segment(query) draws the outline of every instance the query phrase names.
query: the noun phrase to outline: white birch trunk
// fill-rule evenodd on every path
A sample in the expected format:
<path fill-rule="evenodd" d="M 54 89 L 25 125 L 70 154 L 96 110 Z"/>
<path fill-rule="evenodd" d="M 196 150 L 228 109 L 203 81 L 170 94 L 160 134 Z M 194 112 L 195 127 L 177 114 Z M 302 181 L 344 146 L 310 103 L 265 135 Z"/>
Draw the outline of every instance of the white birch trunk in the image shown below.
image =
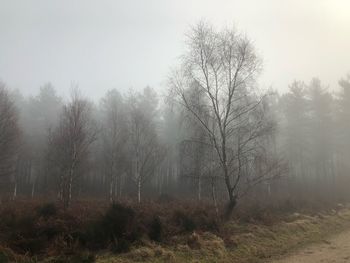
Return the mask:
<path fill-rule="evenodd" d="M 142 202 L 141 201 L 141 179 L 139 176 L 138 181 L 138 203 Z"/>
<path fill-rule="evenodd" d="M 35 190 L 35 179 L 32 185 L 31 198 L 34 198 Z"/>
<path fill-rule="evenodd" d="M 110 180 L 110 184 L 109 195 L 109 199 L 110 203 L 113 203 L 113 180 Z"/>

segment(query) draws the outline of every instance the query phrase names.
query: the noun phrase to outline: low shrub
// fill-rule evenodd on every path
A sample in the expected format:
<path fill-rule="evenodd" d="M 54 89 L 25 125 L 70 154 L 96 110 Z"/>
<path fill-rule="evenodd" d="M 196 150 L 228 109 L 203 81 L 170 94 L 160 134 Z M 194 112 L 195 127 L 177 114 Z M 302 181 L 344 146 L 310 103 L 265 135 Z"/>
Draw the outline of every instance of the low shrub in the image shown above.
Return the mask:
<path fill-rule="evenodd" d="M 117 253 L 125 253 L 130 251 L 131 243 L 132 242 L 125 238 L 115 238 L 113 243 L 112 244 L 110 248 L 111 248 L 112 252 Z"/>
<path fill-rule="evenodd" d="M 158 203 L 163 203 L 165 204 L 170 203 L 175 201 L 174 197 L 170 196 L 172 195 L 164 194 L 164 193 L 160 195 L 157 200 Z"/>
<path fill-rule="evenodd" d="M 173 219 L 176 225 L 180 227 L 182 230 L 183 231 L 187 232 L 191 232 L 196 229 L 196 225 L 194 220 L 187 214 L 184 212 L 186 211 L 178 210 L 174 212 Z"/>
<path fill-rule="evenodd" d="M 112 250 L 116 252 L 124 252 L 129 250 L 129 245 L 140 237 L 138 230 L 137 224 L 135 224 L 135 212 L 132 208 L 124 206 L 120 204 L 113 204 L 100 219 L 89 223 L 86 227 L 85 232 L 81 233 L 80 240 L 81 238 L 82 243 L 93 249 L 97 249 L 104 248 L 111 245 Z"/>
<path fill-rule="evenodd" d="M 219 227 L 215 214 L 211 214 L 208 212 L 209 208 L 208 210 L 202 209 L 197 209 L 193 211 L 192 218 L 193 218 L 197 228 L 204 231 L 219 232 Z"/>
<path fill-rule="evenodd" d="M 149 226 L 149 238 L 154 241 L 159 242 L 162 240 L 163 232 L 163 225 L 159 216 L 155 216 L 152 220 Z"/>
<path fill-rule="evenodd" d="M 10 248 L 17 252 L 24 254 L 29 253 L 32 255 L 36 254 L 40 252 L 44 249 L 46 241 L 45 237 L 40 235 L 40 232 L 36 223 L 36 218 L 31 215 L 24 215 L 21 217 L 17 216 L 15 221 L 11 225 L 11 229 L 9 229 L 5 238 L 6 242 Z"/>
<path fill-rule="evenodd" d="M 126 207 L 120 204 L 113 204 L 107 211 L 105 215 L 103 217 L 101 221 L 103 227 L 106 232 L 110 237 L 114 237 L 119 238 L 124 236 L 128 234 L 133 226 L 134 218 L 135 218 L 135 214 L 134 210 L 128 207 Z"/>
<path fill-rule="evenodd" d="M 3 228 L 11 228 L 15 227 L 15 225 L 17 218 L 15 213 L 14 210 L 8 208 L 1 211 L 0 220 L 0 226 Z"/>
<path fill-rule="evenodd" d="M 57 214 L 58 210 L 55 204 L 53 203 L 47 203 L 43 205 L 42 205 L 37 208 L 37 213 L 38 215 L 43 217 L 46 218 L 55 216 Z"/>

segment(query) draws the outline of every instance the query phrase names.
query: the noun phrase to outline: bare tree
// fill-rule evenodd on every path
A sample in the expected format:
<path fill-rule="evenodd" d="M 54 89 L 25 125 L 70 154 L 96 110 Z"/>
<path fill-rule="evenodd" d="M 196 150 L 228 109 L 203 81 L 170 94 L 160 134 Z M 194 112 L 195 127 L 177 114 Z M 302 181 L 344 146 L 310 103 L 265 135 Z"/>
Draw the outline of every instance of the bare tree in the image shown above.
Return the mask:
<path fill-rule="evenodd" d="M 71 102 L 64 106 L 59 125 L 55 131 L 51 140 L 54 153 L 53 157 L 55 162 L 59 168 L 59 196 L 62 200 L 65 208 L 69 207 L 72 196 L 72 186 L 74 182 L 79 174 L 79 169 L 86 163 L 89 153 L 89 149 L 92 143 L 96 140 L 97 128 L 91 117 L 91 104 L 86 100 L 82 98 L 78 90 L 74 89 L 72 92 Z"/>
<path fill-rule="evenodd" d="M 202 198 L 203 185 L 205 169 L 205 165 L 208 160 L 206 157 L 207 150 L 211 148 L 206 131 L 203 127 L 192 114 L 185 110 L 182 115 L 184 119 L 183 124 L 186 131 L 186 139 L 182 140 L 180 146 L 181 176 L 187 178 L 192 178 L 196 183 L 198 200 L 200 201 Z M 199 90 L 197 86 L 192 86 L 187 92 L 188 99 L 190 100 L 192 105 L 196 108 L 198 114 L 207 124 L 208 120 L 206 110 L 203 105 L 204 94 Z"/>
<path fill-rule="evenodd" d="M 151 89 L 147 87 L 144 90 L 143 94 L 132 94 L 129 99 L 129 115 L 128 120 L 130 135 L 129 145 L 131 160 L 132 158 L 132 178 L 137 186 L 137 195 L 138 202 L 141 202 L 141 195 L 143 184 L 155 173 L 157 168 L 160 164 L 164 156 L 164 148 L 160 145 L 156 129 L 155 118 L 157 107 L 157 101 L 155 92 Z"/>
<path fill-rule="evenodd" d="M 235 207 L 239 193 L 238 189 L 243 173 L 243 160 L 247 178 L 252 159 L 247 156 L 258 148 L 258 138 L 268 130 L 268 126 L 265 122 L 261 105 L 262 97 L 254 90 L 256 77 L 261 68 L 261 62 L 256 54 L 250 41 L 244 36 L 231 29 L 217 31 L 211 26 L 202 22 L 193 28 L 188 35 L 188 50 L 182 58 L 182 62 L 180 68 L 174 72 L 170 79 L 170 83 L 172 90 L 177 96 L 179 102 L 192 114 L 205 130 L 215 149 L 216 156 L 219 161 L 229 200 L 229 212 Z M 203 117 L 197 104 L 190 100 L 187 90 L 195 85 L 205 97 L 201 109 L 206 108 L 207 115 Z"/>
<path fill-rule="evenodd" d="M 18 124 L 18 117 L 17 112 L 14 105 L 9 96 L 4 84 L 0 83 L 0 177 L 8 177 L 14 175 L 14 171 L 15 167 L 19 144 L 19 140 L 20 130 Z M 16 181 L 15 184 L 15 188 L 14 192 L 16 192 Z"/>
<path fill-rule="evenodd" d="M 45 161 L 46 155 L 47 142 L 45 139 L 49 128 L 57 126 L 59 119 L 60 110 L 62 109 L 62 99 L 57 96 L 55 89 L 51 83 L 46 83 L 41 87 L 38 95 L 28 100 L 26 109 L 22 109 L 22 124 L 26 129 L 23 136 L 23 141 L 25 141 L 28 146 L 27 154 L 23 156 L 26 162 L 29 162 L 30 170 L 29 175 L 32 186 L 31 193 L 32 198 L 35 195 L 36 189 L 40 184 L 46 187 L 48 172 L 43 169 Z"/>
<path fill-rule="evenodd" d="M 126 119 L 124 105 L 122 98 L 118 91 L 112 90 L 107 92 L 106 96 L 101 100 L 101 108 L 103 116 L 103 127 L 102 131 L 103 149 L 102 148 L 106 172 L 107 177 L 109 181 L 109 198 L 110 202 L 114 202 L 116 196 L 120 195 L 121 183 L 122 174 L 125 167 L 125 148 L 128 137 L 127 134 Z"/>

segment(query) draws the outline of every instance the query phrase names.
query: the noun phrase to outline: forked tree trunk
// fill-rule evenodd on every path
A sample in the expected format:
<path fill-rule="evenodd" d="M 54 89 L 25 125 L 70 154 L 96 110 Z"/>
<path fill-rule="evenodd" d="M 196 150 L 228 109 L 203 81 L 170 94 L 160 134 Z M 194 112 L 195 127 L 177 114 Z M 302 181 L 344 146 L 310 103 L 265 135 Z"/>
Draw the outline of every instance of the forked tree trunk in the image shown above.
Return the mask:
<path fill-rule="evenodd" d="M 237 203 L 237 198 L 235 194 L 234 193 L 233 189 L 232 188 L 228 190 L 229 194 L 229 202 L 227 207 L 226 216 L 227 219 L 230 218 Z"/>

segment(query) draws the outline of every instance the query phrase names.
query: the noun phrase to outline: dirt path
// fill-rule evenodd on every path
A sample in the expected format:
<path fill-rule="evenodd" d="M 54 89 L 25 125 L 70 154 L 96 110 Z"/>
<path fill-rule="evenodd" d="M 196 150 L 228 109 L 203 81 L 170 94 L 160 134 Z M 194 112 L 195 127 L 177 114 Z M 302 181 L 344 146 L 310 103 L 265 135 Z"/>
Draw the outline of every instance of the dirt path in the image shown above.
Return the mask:
<path fill-rule="evenodd" d="M 346 231 L 338 235 L 323 241 L 321 244 L 315 244 L 308 247 L 299 251 L 292 255 L 284 259 L 274 261 L 274 263 L 318 263 L 322 262 L 326 263 L 331 262 L 340 263 L 346 262 L 350 263 L 350 231 Z"/>

